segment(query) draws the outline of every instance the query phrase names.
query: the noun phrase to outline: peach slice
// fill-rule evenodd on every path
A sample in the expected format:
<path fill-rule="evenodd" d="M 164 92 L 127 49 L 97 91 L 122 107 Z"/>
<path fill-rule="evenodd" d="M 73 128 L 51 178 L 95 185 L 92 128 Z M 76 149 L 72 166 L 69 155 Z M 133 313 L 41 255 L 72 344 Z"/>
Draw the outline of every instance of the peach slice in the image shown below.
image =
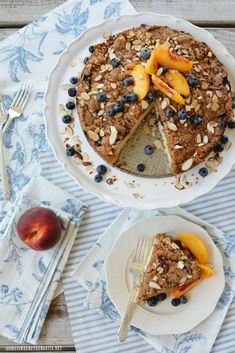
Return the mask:
<path fill-rule="evenodd" d="M 149 75 L 155 74 L 158 69 L 158 64 L 155 56 L 155 52 L 158 47 L 159 47 L 159 43 L 157 43 L 155 48 L 152 51 L 151 55 L 146 64 L 146 65 L 145 69 L 146 73 L 151 74 Z"/>
<path fill-rule="evenodd" d="M 206 247 L 202 240 L 200 239 L 195 235 L 191 233 L 182 233 L 178 235 L 177 236 L 177 240 L 180 240 L 183 246 L 184 247 L 188 249 L 193 254 L 200 264 L 207 264 L 208 262 L 208 255 Z"/>
<path fill-rule="evenodd" d="M 208 278 L 213 276 L 214 274 L 213 270 L 211 266 L 207 264 L 199 264 L 199 267 L 201 271 L 201 274 L 202 278 Z"/>
<path fill-rule="evenodd" d="M 135 66 L 132 72 L 132 76 L 134 80 L 134 86 L 133 90 L 137 95 L 140 100 L 144 99 L 148 92 L 149 92 L 150 86 L 150 80 L 149 76 L 145 71 L 145 67 L 142 65 L 139 64 Z"/>
<path fill-rule="evenodd" d="M 155 51 L 155 57 L 158 63 L 163 66 L 167 66 L 168 68 L 178 70 L 184 72 L 182 71 L 187 71 L 191 69 L 193 65 L 193 63 L 189 60 L 183 57 L 178 56 L 174 54 L 169 51 L 168 46 L 164 44 L 161 44 Z"/>
<path fill-rule="evenodd" d="M 181 94 L 186 97 L 189 96 L 190 92 L 189 86 L 186 79 L 185 78 L 179 71 L 175 70 L 170 70 L 165 74 L 164 79 L 174 90 L 180 94 Z"/>
<path fill-rule="evenodd" d="M 186 293 L 194 287 L 200 282 L 200 279 L 198 280 L 191 281 L 185 284 L 171 290 L 170 293 L 171 296 L 178 298 Z"/>
<path fill-rule="evenodd" d="M 152 80 L 156 88 L 160 90 L 163 94 L 167 95 L 169 98 L 178 103 L 181 105 L 185 105 L 185 101 L 181 95 L 172 88 L 166 83 L 158 77 L 156 75 L 152 75 Z"/>

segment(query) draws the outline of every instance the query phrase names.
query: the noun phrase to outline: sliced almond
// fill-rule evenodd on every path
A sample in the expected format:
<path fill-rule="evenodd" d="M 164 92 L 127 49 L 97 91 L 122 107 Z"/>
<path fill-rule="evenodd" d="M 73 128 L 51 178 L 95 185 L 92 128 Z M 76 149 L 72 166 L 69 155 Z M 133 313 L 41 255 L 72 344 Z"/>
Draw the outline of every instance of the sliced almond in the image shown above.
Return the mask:
<path fill-rule="evenodd" d="M 182 149 L 184 147 L 182 146 L 178 144 L 177 143 L 174 147 L 174 149 Z"/>
<path fill-rule="evenodd" d="M 207 144 L 209 140 L 207 135 L 203 136 L 203 144 Z"/>
<path fill-rule="evenodd" d="M 231 147 L 232 143 L 230 141 L 228 142 L 224 145 L 224 147 L 226 151 Z"/>
<path fill-rule="evenodd" d="M 169 105 L 170 101 L 168 98 L 164 98 L 161 103 L 161 109 L 163 110 Z"/>
<path fill-rule="evenodd" d="M 103 38 L 105 39 L 109 38 L 112 34 L 112 32 L 107 30 L 107 32 L 106 30 L 103 34 Z"/>
<path fill-rule="evenodd" d="M 161 288 L 156 282 L 150 281 L 149 284 L 150 289 L 151 288 L 160 289 Z"/>
<path fill-rule="evenodd" d="M 216 89 L 216 94 L 218 97 L 222 97 L 222 92 L 217 90 Z"/>
<path fill-rule="evenodd" d="M 183 269 L 185 265 L 184 266 L 184 262 L 180 260 L 179 262 L 178 260 L 177 267 L 177 268 L 182 269 Z"/>
<path fill-rule="evenodd" d="M 116 89 L 117 85 L 114 83 L 110 83 L 111 88 Z"/>
<path fill-rule="evenodd" d="M 202 139 L 201 140 L 201 135 L 199 134 L 197 134 L 196 139 L 196 143 L 199 144 L 200 144 Z"/>
<path fill-rule="evenodd" d="M 219 104 L 217 103 L 213 103 L 211 107 L 212 111 L 214 111 L 214 112 L 218 110 L 219 108 Z"/>
<path fill-rule="evenodd" d="M 95 81 L 99 81 L 102 77 L 102 75 L 97 75 L 94 80 Z"/>
<path fill-rule="evenodd" d="M 156 147 L 158 149 L 163 149 L 163 146 L 161 141 L 157 139 L 154 141 L 155 148 Z"/>
<path fill-rule="evenodd" d="M 116 142 L 117 136 L 117 132 L 118 134 L 116 127 L 114 126 L 110 126 L 110 129 L 111 133 L 109 137 L 109 144 L 112 145 Z"/>
<path fill-rule="evenodd" d="M 163 72 L 163 68 L 161 66 L 157 71 L 156 75 L 159 76 L 161 76 Z"/>
<path fill-rule="evenodd" d="M 214 94 L 212 98 L 212 100 L 214 103 L 218 103 L 218 99 L 217 95 Z"/>
<path fill-rule="evenodd" d="M 91 130 L 88 130 L 87 132 L 88 136 L 92 139 L 90 140 L 97 141 L 99 140 L 99 135 L 95 132 Z"/>
<path fill-rule="evenodd" d="M 172 122 L 167 122 L 167 124 L 168 128 L 172 131 L 177 131 L 178 129 L 176 125 Z"/>
<path fill-rule="evenodd" d="M 99 133 L 100 137 L 103 137 L 104 135 L 104 130 L 102 129 L 100 129 Z"/>
<path fill-rule="evenodd" d="M 202 89 L 207 89 L 208 87 L 208 85 L 206 81 L 202 81 L 201 85 Z"/>
<path fill-rule="evenodd" d="M 211 122 L 210 122 L 208 123 L 207 124 L 207 130 L 213 134 L 214 134 L 214 128 Z"/>
<path fill-rule="evenodd" d="M 90 97 L 88 93 L 84 92 L 83 91 L 80 95 L 81 98 L 86 101 L 91 99 L 90 98 Z"/>
<path fill-rule="evenodd" d="M 143 100 L 141 101 L 141 105 L 143 109 L 147 109 L 149 105 L 149 103 L 147 101 Z"/>
<path fill-rule="evenodd" d="M 125 48 L 126 46 L 126 50 L 130 50 L 131 48 L 131 43 L 129 42 L 127 42 Z"/>
<path fill-rule="evenodd" d="M 191 167 L 193 163 L 193 158 L 189 158 L 189 159 L 185 161 L 182 165 L 181 169 L 183 170 L 181 171 L 186 171 L 191 168 Z"/>

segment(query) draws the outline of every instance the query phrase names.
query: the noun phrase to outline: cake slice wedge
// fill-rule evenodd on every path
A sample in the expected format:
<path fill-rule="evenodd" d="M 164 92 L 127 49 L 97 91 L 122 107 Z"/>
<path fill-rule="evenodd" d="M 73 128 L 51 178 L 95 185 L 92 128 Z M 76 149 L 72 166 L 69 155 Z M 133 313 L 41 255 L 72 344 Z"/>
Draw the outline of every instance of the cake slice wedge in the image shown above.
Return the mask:
<path fill-rule="evenodd" d="M 136 299 L 137 302 L 144 302 L 148 299 L 162 293 L 168 293 L 173 289 L 193 282 L 200 279 L 201 275 L 201 271 L 197 260 L 188 250 L 181 247 L 179 245 L 173 238 L 164 233 L 154 236 L 152 248 L 144 274 L 142 282 L 139 287 Z"/>

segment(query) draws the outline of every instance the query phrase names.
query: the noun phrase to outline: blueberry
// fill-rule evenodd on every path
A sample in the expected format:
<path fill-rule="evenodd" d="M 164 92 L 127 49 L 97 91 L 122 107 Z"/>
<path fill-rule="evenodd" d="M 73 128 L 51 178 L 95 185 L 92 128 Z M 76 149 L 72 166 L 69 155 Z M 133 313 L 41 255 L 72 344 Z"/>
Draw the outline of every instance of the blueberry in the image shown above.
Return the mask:
<path fill-rule="evenodd" d="M 154 151 L 153 147 L 150 145 L 146 145 L 144 149 L 144 153 L 147 155 L 152 155 Z"/>
<path fill-rule="evenodd" d="M 178 299 L 180 300 L 180 304 L 186 304 L 188 301 L 187 297 L 183 295 Z"/>
<path fill-rule="evenodd" d="M 122 95 L 120 98 L 123 103 L 126 103 L 128 100 L 128 96 L 126 95 Z"/>
<path fill-rule="evenodd" d="M 166 293 L 161 293 L 157 295 L 157 297 L 158 301 L 164 301 L 167 297 Z"/>
<path fill-rule="evenodd" d="M 196 87 L 197 86 L 199 82 L 197 78 L 194 76 L 189 76 L 191 77 L 187 77 L 189 78 L 187 79 L 190 86 L 192 87 Z"/>
<path fill-rule="evenodd" d="M 136 93 L 132 92 L 128 95 L 128 101 L 130 102 L 134 102 L 138 100 L 138 97 Z"/>
<path fill-rule="evenodd" d="M 68 101 L 66 104 L 66 108 L 70 110 L 73 110 L 75 107 L 75 103 L 72 101 Z"/>
<path fill-rule="evenodd" d="M 149 58 L 151 54 L 150 50 L 146 48 L 142 48 L 144 49 L 141 49 L 140 53 L 140 57 L 143 59 L 149 59 Z"/>
<path fill-rule="evenodd" d="M 68 95 L 71 97 L 75 97 L 76 95 L 76 88 L 74 87 L 70 88 L 68 90 Z"/>
<path fill-rule="evenodd" d="M 147 25 L 148 24 L 144 24 L 144 23 L 139 26 L 143 28 L 146 27 Z"/>
<path fill-rule="evenodd" d="M 90 53 L 93 53 L 95 49 L 95 48 L 92 44 L 89 48 Z"/>
<path fill-rule="evenodd" d="M 145 168 L 145 165 L 141 163 L 137 165 L 137 169 L 139 172 L 143 172 Z"/>
<path fill-rule="evenodd" d="M 158 300 L 156 296 L 154 296 L 152 297 L 147 299 L 147 301 L 148 305 L 152 307 L 157 305 L 158 301 Z"/>
<path fill-rule="evenodd" d="M 162 74 L 166 74 L 164 73 L 168 72 L 168 70 L 169 70 L 167 66 L 162 66 L 162 71 L 163 69 Z"/>
<path fill-rule="evenodd" d="M 66 154 L 69 156 L 73 156 L 75 153 L 75 149 L 72 147 L 68 147 L 66 150 Z"/>
<path fill-rule="evenodd" d="M 101 92 L 97 94 L 96 97 L 97 102 L 104 102 L 106 99 L 106 94 Z"/>
<path fill-rule="evenodd" d="M 222 135 L 221 139 L 221 143 L 224 144 L 228 143 L 229 139 L 228 136 L 224 135 Z"/>
<path fill-rule="evenodd" d="M 124 86 L 129 86 L 133 84 L 133 78 L 132 77 L 128 77 L 124 79 L 123 82 Z"/>
<path fill-rule="evenodd" d="M 179 110 L 177 114 L 179 119 L 181 120 L 185 120 L 187 118 L 187 114 L 185 110 L 181 109 L 182 110 Z"/>
<path fill-rule="evenodd" d="M 122 112 L 123 112 L 123 108 L 124 110 L 123 105 L 121 102 L 118 102 L 114 104 L 113 108 L 115 112 L 115 113 Z"/>
<path fill-rule="evenodd" d="M 191 120 L 194 125 L 198 125 L 202 123 L 202 119 L 201 116 L 197 115 L 195 115 L 191 117 Z"/>
<path fill-rule="evenodd" d="M 111 64 L 113 68 L 117 68 L 120 64 L 120 60 L 116 59 L 112 59 Z"/>
<path fill-rule="evenodd" d="M 71 85 L 72 84 L 76 84 L 78 82 L 78 78 L 76 77 L 71 77 L 70 80 Z"/>
<path fill-rule="evenodd" d="M 178 298 L 173 298 L 171 302 L 172 305 L 174 306 L 178 306 L 180 303 L 180 299 Z"/>
<path fill-rule="evenodd" d="M 84 63 L 85 65 L 89 59 L 89 57 L 85 57 L 83 61 Z"/>
<path fill-rule="evenodd" d="M 149 91 L 151 92 L 148 92 L 148 98 L 152 100 L 155 100 L 156 96 L 154 92 L 153 91 Z"/>
<path fill-rule="evenodd" d="M 71 121 L 71 117 L 68 115 L 64 115 L 62 118 L 62 122 L 66 124 L 67 124 Z"/>
<path fill-rule="evenodd" d="M 165 113 L 168 118 L 169 118 L 173 117 L 175 113 L 173 109 L 171 107 L 167 107 L 165 110 Z"/>
<path fill-rule="evenodd" d="M 95 175 L 94 180 L 94 181 L 98 183 L 102 181 L 102 175 L 99 174 Z"/>
<path fill-rule="evenodd" d="M 101 165 L 97 166 L 96 170 L 99 175 L 104 175 L 107 171 L 107 169 L 105 165 Z"/>
<path fill-rule="evenodd" d="M 199 169 L 199 175 L 203 177 L 206 177 L 208 174 L 208 169 L 205 167 L 203 167 Z"/>
<path fill-rule="evenodd" d="M 109 116 L 111 116 L 115 115 L 116 112 L 115 111 L 113 106 L 111 107 L 109 107 L 106 112 L 107 112 L 108 117 Z"/>
<path fill-rule="evenodd" d="M 223 145 L 221 143 L 217 143 L 214 147 L 214 152 L 222 152 L 224 149 Z"/>
<path fill-rule="evenodd" d="M 235 120 L 229 120 L 227 124 L 227 125 L 230 129 L 234 129 L 235 127 Z"/>

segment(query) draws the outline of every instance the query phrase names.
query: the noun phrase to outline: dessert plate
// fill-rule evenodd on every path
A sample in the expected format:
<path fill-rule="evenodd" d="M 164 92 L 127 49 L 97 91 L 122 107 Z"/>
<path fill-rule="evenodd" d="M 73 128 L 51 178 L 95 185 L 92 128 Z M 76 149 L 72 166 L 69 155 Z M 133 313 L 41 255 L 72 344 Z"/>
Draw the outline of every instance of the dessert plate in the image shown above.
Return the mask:
<path fill-rule="evenodd" d="M 222 153 L 223 163 L 218 166 L 216 173 L 210 173 L 208 177 L 203 178 L 198 175 L 198 171 L 201 165 L 181 175 L 180 182 L 171 176 L 159 178 L 142 177 L 130 174 L 115 167 L 109 166 L 103 182 L 98 184 L 94 182 L 95 169 L 100 164 L 105 163 L 89 144 L 81 128 L 76 109 L 73 110 L 74 123 L 68 126 L 62 123 L 60 114 L 63 113 L 65 103 L 68 99 L 67 90 L 70 77 L 78 74 L 83 69 L 83 59 L 89 54 L 88 49 L 89 45 L 102 41 L 107 34 L 119 32 L 130 27 L 138 26 L 142 23 L 147 23 L 151 25 L 164 25 L 191 33 L 196 39 L 207 43 L 227 69 L 231 83 L 235 88 L 235 62 L 224 46 L 215 39 L 210 33 L 203 29 L 195 26 L 184 20 L 171 16 L 152 13 L 140 13 L 133 15 L 128 15 L 107 21 L 89 29 L 73 42 L 69 46 L 59 59 L 49 78 L 47 90 L 45 94 L 44 111 L 47 137 L 53 148 L 56 156 L 68 173 L 85 189 L 106 201 L 112 202 L 120 206 L 137 208 L 146 210 L 160 207 L 167 208 L 186 203 L 210 191 L 231 169 L 235 161 L 235 147 L 234 143 L 229 150 Z M 81 159 L 67 156 L 64 144 L 65 139 L 70 139 L 75 143 L 79 143 L 86 165 L 81 164 Z M 231 142 L 235 140 L 235 129 L 226 132 Z"/>
<path fill-rule="evenodd" d="M 154 335 L 167 334 L 181 334 L 190 330 L 208 317 L 214 310 L 223 290 L 225 282 L 223 268 L 222 256 L 210 237 L 204 229 L 197 225 L 177 216 L 160 216 L 156 217 L 147 217 L 142 219 L 120 235 L 109 255 L 105 265 L 107 289 L 108 294 L 113 303 L 121 315 L 123 315 L 127 301 L 131 282 L 131 276 L 129 272 L 130 257 L 136 245 L 138 237 L 145 235 L 151 237 L 159 233 L 164 232 L 170 235 L 175 235 L 181 232 L 190 232 L 195 234 L 205 243 L 208 253 L 209 263 L 213 264 L 214 268 L 214 276 L 203 280 L 187 294 L 188 300 L 187 304 L 176 307 L 171 305 L 171 299 L 169 298 L 159 304 L 155 307 L 150 307 L 146 304 L 137 305 L 131 323 L 136 327 Z"/>

